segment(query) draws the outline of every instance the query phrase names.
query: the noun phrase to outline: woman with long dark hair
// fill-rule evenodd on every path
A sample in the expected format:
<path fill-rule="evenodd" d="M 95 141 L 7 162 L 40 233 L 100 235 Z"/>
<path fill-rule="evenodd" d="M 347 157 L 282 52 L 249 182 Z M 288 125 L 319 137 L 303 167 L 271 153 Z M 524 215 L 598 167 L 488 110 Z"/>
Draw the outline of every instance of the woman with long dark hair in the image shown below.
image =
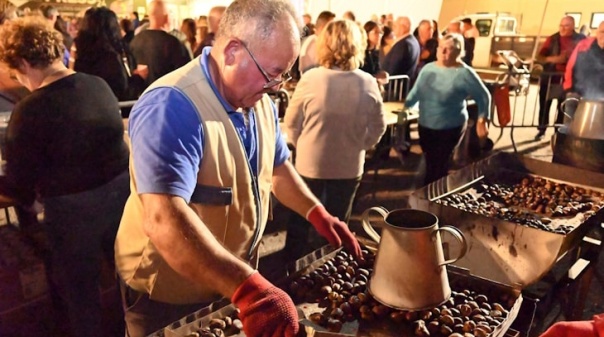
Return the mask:
<path fill-rule="evenodd" d="M 76 48 L 74 70 L 98 76 L 104 79 L 109 85 L 116 97 L 121 101 L 136 99 L 144 89 L 144 79 L 147 75 L 136 68 L 135 61 L 122 39 L 120 28 L 116 14 L 106 7 L 87 9 L 74 42 Z"/>
<path fill-rule="evenodd" d="M 388 74 L 382 70 L 379 61 L 379 46 L 382 31 L 377 23 L 373 21 L 369 21 L 364 24 L 363 28 L 366 34 L 367 40 L 367 47 L 365 51 L 365 56 L 363 64 L 360 69 L 377 78 L 379 84 L 383 85 L 387 83 Z"/>

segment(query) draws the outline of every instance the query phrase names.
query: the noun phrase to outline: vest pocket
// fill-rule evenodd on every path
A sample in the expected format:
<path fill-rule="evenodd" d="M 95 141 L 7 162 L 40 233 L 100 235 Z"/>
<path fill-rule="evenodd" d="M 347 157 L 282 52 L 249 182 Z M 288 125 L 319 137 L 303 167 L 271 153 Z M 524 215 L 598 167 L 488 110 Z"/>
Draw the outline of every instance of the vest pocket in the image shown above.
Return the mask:
<path fill-rule="evenodd" d="M 233 201 L 233 192 L 231 187 L 221 187 L 197 184 L 193 193 L 191 197 L 191 203 L 195 203 L 220 206 L 228 205 L 232 205 Z"/>

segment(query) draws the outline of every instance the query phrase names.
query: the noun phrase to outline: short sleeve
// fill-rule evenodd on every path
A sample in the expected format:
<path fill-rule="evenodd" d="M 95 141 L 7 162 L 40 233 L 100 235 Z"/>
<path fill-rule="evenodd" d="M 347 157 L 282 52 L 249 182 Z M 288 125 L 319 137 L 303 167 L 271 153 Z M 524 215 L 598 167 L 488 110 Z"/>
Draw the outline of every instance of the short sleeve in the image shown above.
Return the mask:
<path fill-rule="evenodd" d="M 145 93 L 133 108 L 129 122 L 129 134 L 131 141 L 132 158 L 138 194 L 153 193 L 169 194 L 179 196 L 188 203 L 195 188 L 203 150 L 203 130 L 199 115 L 193 105 L 182 92 L 175 88 L 161 87 Z"/>

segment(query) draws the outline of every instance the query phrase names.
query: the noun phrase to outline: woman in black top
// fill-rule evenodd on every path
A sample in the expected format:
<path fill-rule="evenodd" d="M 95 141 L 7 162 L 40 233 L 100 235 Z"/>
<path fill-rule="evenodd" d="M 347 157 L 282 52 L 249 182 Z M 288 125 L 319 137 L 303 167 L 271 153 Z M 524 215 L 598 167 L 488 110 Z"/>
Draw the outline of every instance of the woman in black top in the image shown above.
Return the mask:
<path fill-rule="evenodd" d="M 55 31 L 42 18 L 26 17 L 0 27 L 0 62 L 5 63 L 19 82 L 32 92 L 15 105 L 7 128 L 6 147 L 3 157 L 6 161 L 5 176 L 0 182 L 0 193 L 11 197 L 23 205 L 30 206 L 36 200 L 44 205 L 44 228 L 49 238 L 51 283 L 65 303 L 72 336 L 107 337 L 107 332 L 102 330 L 99 280 L 103 256 L 112 262 L 114 242 L 124 205 L 129 194 L 128 152 L 124 139 L 124 131 L 117 100 L 106 83 L 102 79 L 68 69 L 62 62 L 63 44 L 61 35 Z"/>
<path fill-rule="evenodd" d="M 136 99 L 144 91 L 145 74 L 136 69 L 134 60 L 127 47 L 122 41 L 120 28 L 116 14 L 106 7 L 87 9 L 74 42 L 77 49 L 75 57 L 74 70 L 98 76 L 104 79 L 109 85 L 116 97 L 121 101 Z"/>
<path fill-rule="evenodd" d="M 387 73 L 381 70 L 379 59 L 379 46 L 381 34 L 381 30 L 377 23 L 373 21 L 368 21 L 363 27 L 367 36 L 367 47 L 365 53 L 364 63 L 360 69 L 372 75 L 378 79 L 378 83 L 382 85 L 387 82 Z"/>

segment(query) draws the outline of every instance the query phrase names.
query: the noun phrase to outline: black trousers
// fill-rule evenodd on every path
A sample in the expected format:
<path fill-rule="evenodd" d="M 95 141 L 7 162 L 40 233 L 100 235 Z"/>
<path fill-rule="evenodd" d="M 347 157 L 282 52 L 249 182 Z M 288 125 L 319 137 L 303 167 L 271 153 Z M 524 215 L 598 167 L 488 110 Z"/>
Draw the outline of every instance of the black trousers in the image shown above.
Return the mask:
<path fill-rule="evenodd" d="M 551 106 L 553 102 L 553 98 L 557 100 L 556 118 L 555 121 L 556 124 L 562 124 L 563 122 L 564 116 L 561 109 L 561 105 L 564 100 L 564 94 L 561 87 L 561 76 L 557 75 L 553 75 L 549 77 L 542 77 L 540 82 L 539 99 L 539 123 L 538 130 L 544 132 L 549 124 L 549 118 Z"/>
<path fill-rule="evenodd" d="M 334 216 L 347 223 L 351 214 L 353 201 L 361 180 L 361 176 L 353 179 L 315 179 L 302 177 L 311 191 L 322 203 L 328 212 Z M 327 241 L 319 235 L 309 222 L 301 216 L 292 211 L 287 226 L 287 231 L 285 251 L 291 259 L 297 259 L 327 244 Z"/>
<path fill-rule="evenodd" d="M 461 140 L 466 128 L 466 124 L 455 128 L 439 130 L 427 128 L 420 125 L 418 128 L 420 145 L 425 158 L 426 170 L 424 186 L 447 175 L 449 167 L 449 162 L 454 150 Z"/>
<path fill-rule="evenodd" d="M 44 199 L 46 228 L 51 248 L 51 276 L 53 285 L 66 307 L 72 336 L 107 337 L 103 333 L 101 299 L 99 287 L 102 259 L 106 259 L 112 266 L 114 258 L 114 242 L 126 201 L 129 195 L 129 173 L 126 171 L 101 187 L 75 194 L 48 198 Z"/>

